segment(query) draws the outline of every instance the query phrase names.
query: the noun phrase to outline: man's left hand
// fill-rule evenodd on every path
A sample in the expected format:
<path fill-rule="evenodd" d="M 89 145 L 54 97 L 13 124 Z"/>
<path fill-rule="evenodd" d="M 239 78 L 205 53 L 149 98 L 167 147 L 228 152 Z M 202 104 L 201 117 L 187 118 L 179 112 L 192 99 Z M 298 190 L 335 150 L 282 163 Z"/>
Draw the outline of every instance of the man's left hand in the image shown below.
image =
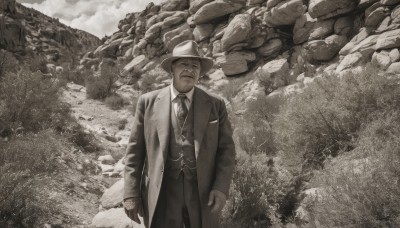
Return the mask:
<path fill-rule="evenodd" d="M 208 206 L 211 206 L 211 212 L 213 213 L 217 213 L 221 212 L 226 203 L 226 195 L 220 191 L 213 189 L 215 190 L 211 190 L 209 197 Z"/>

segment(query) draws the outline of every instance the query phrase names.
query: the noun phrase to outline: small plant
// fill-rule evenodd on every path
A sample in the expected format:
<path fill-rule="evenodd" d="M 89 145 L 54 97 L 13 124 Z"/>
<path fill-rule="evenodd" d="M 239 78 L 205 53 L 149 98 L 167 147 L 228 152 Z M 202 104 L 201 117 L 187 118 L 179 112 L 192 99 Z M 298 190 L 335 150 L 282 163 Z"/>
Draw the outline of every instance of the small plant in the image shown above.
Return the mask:
<path fill-rule="evenodd" d="M 246 76 L 244 77 L 240 77 L 232 79 L 230 79 L 228 83 L 224 85 L 220 88 L 220 92 L 222 93 L 222 96 L 229 100 L 232 100 L 240 91 L 243 85 L 247 82 L 251 80 L 251 78 L 250 76 Z"/>
<path fill-rule="evenodd" d="M 89 75 L 86 79 L 86 89 L 87 97 L 93 99 L 98 99 L 102 100 L 114 93 L 115 93 L 114 89 L 114 84 L 118 79 L 118 71 L 116 67 L 114 66 L 110 66 L 106 65 L 106 66 L 101 67 L 100 75 L 99 76 Z"/>
<path fill-rule="evenodd" d="M 124 130 L 126 126 L 126 125 L 128 122 L 128 120 L 124 118 L 124 119 L 119 120 L 118 123 L 118 129 L 120 130 Z"/>
<path fill-rule="evenodd" d="M 156 68 L 151 70 L 147 72 L 142 75 L 141 80 L 138 81 L 139 89 L 143 92 L 141 93 L 146 93 L 160 88 L 159 86 L 161 81 L 170 78 L 169 74 L 160 68 L 158 67 Z"/>
<path fill-rule="evenodd" d="M 114 110 L 117 110 L 123 107 L 124 105 L 124 99 L 120 96 L 116 94 L 113 94 L 105 99 L 105 102 L 107 106 Z"/>

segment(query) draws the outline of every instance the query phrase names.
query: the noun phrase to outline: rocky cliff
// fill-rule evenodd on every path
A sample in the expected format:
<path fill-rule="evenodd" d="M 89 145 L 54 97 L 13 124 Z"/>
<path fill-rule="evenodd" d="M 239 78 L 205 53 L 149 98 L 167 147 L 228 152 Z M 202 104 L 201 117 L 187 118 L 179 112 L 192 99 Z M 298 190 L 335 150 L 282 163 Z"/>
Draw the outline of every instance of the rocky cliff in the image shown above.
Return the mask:
<path fill-rule="evenodd" d="M 38 55 L 46 57 L 47 61 L 55 63 L 71 62 L 75 58 L 79 58 L 80 54 L 88 51 L 97 46 L 101 43 L 99 38 L 86 32 L 71 28 L 61 23 L 56 19 L 47 16 L 33 9 L 28 8 L 12 0 L 2 0 L 0 4 L 0 47 L 19 56 L 24 56 L 28 54 Z"/>
<path fill-rule="evenodd" d="M 216 62 L 215 69 L 221 69 L 226 76 L 234 76 L 257 70 L 264 75 L 270 75 L 270 91 L 295 82 L 300 74 L 302 78 L 313 75 L 317 71 L 330 71 L 340 73 L 357 65 L 373 61 L 385 70 L 392 72 L 400 72 L 399 54 L 400 40 L 400 0 L 222 0 L 171 0 L 158 5 L 150 3 L 144 11 L 128 14 L 118 25 L 119 31 L 115 33 L 93 52 L 88 53 L 81 61 L 82 67 L 89 68 L 107 58 L 123 65 L 122 75 L 127 76 L 146 71 L 160 61 L 169 53 L 176 44 L 184 40 L 193 39 L 197 41 L 206 55 L 213 58 Z"/>

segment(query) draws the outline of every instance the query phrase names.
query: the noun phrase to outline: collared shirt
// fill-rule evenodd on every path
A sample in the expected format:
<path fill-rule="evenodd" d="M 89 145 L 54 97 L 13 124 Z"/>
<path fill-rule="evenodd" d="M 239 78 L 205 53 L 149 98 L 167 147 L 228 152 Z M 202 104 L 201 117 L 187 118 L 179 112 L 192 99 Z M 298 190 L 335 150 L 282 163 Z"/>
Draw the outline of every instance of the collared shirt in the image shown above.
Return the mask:
<path fill-rule="evenodd" d="M 177 91 L 173 85 L 172 83 L 171 86 L 171 100 L 172 106 L 174 109 L 175 113 L 177 113 L 178 103 L 177 104 L 178 100 L 177 96 L 181 93 Z M 193 99 L 194 87 L 188 92 L 183 94 L 185 94 L 187 98 L 186 100 L 185 98 L 185 104 L 188 110 L 189 110 Z"/>

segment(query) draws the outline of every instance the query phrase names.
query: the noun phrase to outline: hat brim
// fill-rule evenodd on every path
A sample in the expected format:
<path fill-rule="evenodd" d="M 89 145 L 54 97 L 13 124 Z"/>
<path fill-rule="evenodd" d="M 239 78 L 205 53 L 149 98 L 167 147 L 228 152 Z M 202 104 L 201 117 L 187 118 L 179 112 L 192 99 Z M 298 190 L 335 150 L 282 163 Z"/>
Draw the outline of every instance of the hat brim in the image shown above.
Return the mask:
<path fill-rule="evenodd" d="M 161 66 L 166 72 L 171 73 L 172 73 L 172 67 L 171 69 L 172 62 L 178 59 L 183 58 L 195 58 L 200 60 L 201 64 L 201 68 L 200 75 L 204 75 L 205 74 L 210 70 L 211 70 L 214 64 L 213 60 L 209 58 L 189 55 L 183 56 L 172 56 L 163 60 L 161 63 Z"/>

